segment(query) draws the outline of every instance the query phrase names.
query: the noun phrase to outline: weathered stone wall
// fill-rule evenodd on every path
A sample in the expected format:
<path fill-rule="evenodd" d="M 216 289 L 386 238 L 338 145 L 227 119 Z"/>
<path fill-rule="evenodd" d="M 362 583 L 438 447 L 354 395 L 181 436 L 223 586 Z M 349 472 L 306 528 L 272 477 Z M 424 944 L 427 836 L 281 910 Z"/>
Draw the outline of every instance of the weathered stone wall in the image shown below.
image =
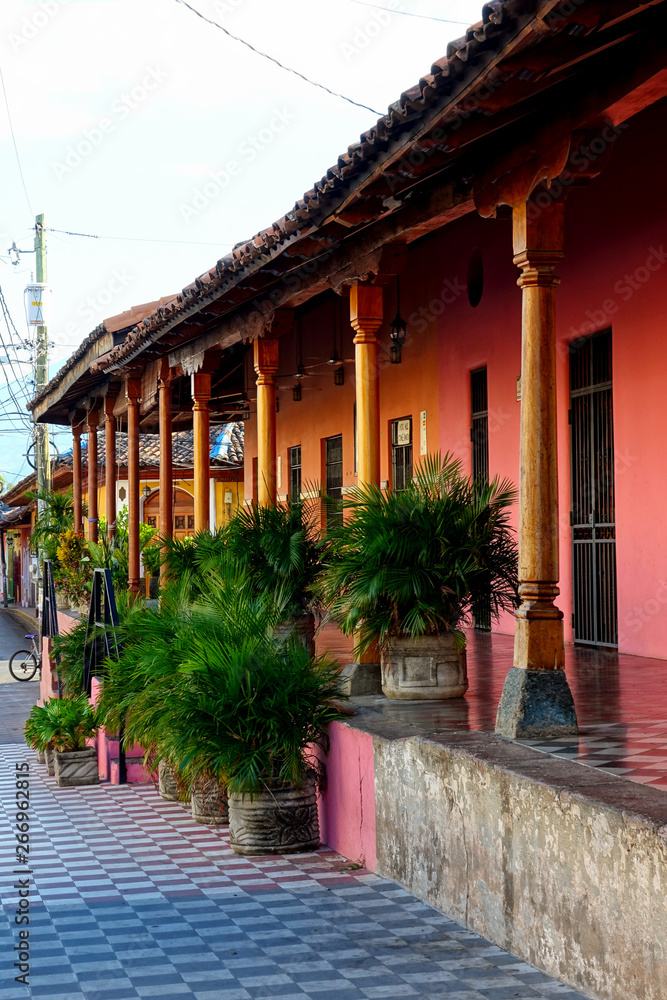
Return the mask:
<path fill-rule="evenodd" d="M 416 895 L 452 915 L 506 949 L 601 1000 L 665 1000 L 667 996 L 667 794 L 491 736 L 478 733 L 449 733 L 443 736 L 414 735 L 397 739 L 374 725 L 377 858 L 377 873 L 399 880 Z M 360 717 L 357 725 L 367 725 L 372 719 Z"/>

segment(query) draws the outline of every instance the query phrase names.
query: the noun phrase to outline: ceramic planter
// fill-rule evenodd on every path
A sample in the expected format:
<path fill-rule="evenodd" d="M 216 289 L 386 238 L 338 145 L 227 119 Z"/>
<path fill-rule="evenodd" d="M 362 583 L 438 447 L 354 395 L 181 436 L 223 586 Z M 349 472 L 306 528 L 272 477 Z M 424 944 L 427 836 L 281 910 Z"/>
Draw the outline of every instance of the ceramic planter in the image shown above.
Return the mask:
<path fill-rule="evenodd" d="M 450 632 L 442 635 L 411 638 L 390 638 L 381 652 L 382 689 L 387 698 L 402 700 L 437 700 L 463 697 L 468 687 L 465 649 L 457 648 L 455 637 Z"/>
<path fill-rule="evenodd" d="M 230 845 L 235 852 L 244 855 L 260 855 L 283 854 L 312 851 L 318 847 L 320 842 L 315 781 L 308 779 L 300 789 L 289 786 L 275 787 L 255 795 L 251 801 L 249 796 L 229 795 Z"/>
<path fill-rule="evenodd" d="M 163 799 L 170 801 L 179 801 L 180 797 L 178 787 L 173 769 L 169 763 L 164 760 L 160 760 L 158 767 L 158 787 L 159 793 Z"/>
<path fill-rule="evenodd" d="M 55 767 L 54 752 L 51 748 L 47 748 L 45 752 L 45 757 L 46 771 L 48 776 L 54 776 L 55 772 Z"/>
<path fill-rule="evenodd" d="M 291 619 L 278 623 L 274 630 L 274 638 L 279 641 L 284 640 L 292 634 L 300 640 L 311 656 L 315 656 L 315 619 L 313 614 L 304 614 L 297 618 Z"/>
<path fill-rule="evenodd" d="M 228 821 L 228 806 L 226 789 L 217 781 L 210 781 L 204 785 L 191 790 L 192 818 L 198 823 L 213 825 L 226 825 Z"/>
<path fill-rule="evenodd" d="M 97 753 L 95 747 L 86 747 L 85 749 L 68 752 L 54 751 L 56 783 L 60 786 L 73 786 L 99 784 Z"/>

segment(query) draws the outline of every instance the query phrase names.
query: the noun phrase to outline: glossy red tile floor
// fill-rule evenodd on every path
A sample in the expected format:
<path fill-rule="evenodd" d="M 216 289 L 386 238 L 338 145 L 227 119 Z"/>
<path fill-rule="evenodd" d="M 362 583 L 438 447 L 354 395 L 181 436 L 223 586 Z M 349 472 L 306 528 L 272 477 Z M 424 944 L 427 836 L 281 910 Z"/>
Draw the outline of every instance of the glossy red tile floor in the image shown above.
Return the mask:
<path fill-rule="evenodd" d="M 542 750 L 656 787 L 667 790 L 667 661 L 620 654 L 614 651 L 568 646 L 566 650 L 566 670 L 575 701 L 581 735 L 569 739 L 520 741 Z M 434 732 L 450 729 L 460 729 L 493 732 L 497 707 L 505 677 L 513 659 L 513 637 L 468 631 L 468 633 L 468 670 L 470 686 L 465 698 L 442 702 L 396 702 L 384 698 L 364 699 L 365 703 L 392 717 L 413 723 Z M 344 663 L 351 658 L 351 643 L 328 627 L 321 635 L 319 646 L 328 648 Z"/>

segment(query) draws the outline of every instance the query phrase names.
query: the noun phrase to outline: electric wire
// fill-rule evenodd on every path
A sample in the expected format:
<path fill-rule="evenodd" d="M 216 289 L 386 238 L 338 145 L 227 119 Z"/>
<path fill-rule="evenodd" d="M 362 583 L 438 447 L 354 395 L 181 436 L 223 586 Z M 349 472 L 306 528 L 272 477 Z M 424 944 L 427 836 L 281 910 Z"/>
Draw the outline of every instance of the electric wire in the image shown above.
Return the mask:
<path fill-rule="evenodd" d="M 134 237 L 111 236 L 85 233 L 66 231 L 50 227 L 44 227 L 46 231 L 76 237 L 96 239 L 102 239 L 135 242 L 145 242 L 178 245 L 213 246 L 234 246 L 234 243 L 222 241 L 214 242 L 189 241 L 171 240 Z"/>
<path fill-rule="evenodd" d="M 241 37 L 234 34 L 217 22 L 207 17 L 185 0 L 174 0 L 188 9 L 197 16 L 207 23 L 221 30 L 225 35 L 247 47 L 254 53 L 278 66 L 279 68 L 296 76 L 308 84 L 319 89 L 352 105 L 368 111 L 380 117 L 383 113 L 369 106 L 354 100 L 311 79 L 302 73 L 281 63 L 278 59 L 258 49 Z"/>
<path fill-rule="evenodd" d="M 15 136 L 4 79 L 1 66 L 0 68 L 0 83 L 2 88 L 7 115 L 11 135 L 17 163 L 18 168 L 25 196 L 30 212 L 32 218 L 35 214 L 32 208 L 26 185 Z"/>
<path fill-rule="evenodd" d="M 391 8 L 368 2 L 368 0 L 350 0 L 350 2 L 379 10 L 385 11 L 394 14 L 413 17 L 441 23 L 454 24 L 469 27 L 469 23 L 457 20 L 441 18 L 409 11 L 397 10 Z"/>

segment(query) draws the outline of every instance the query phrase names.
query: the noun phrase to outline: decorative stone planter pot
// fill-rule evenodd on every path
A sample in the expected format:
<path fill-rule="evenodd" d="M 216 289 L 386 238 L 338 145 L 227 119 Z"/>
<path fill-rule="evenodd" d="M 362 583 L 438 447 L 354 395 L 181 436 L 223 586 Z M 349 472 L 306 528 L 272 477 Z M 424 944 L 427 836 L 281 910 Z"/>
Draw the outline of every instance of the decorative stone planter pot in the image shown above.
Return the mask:
<path fill-rule="evenodd" d="M 39 750 L 35 751 L 35 756 L 37 763 L 42 764 L 46 763 L 45 762 L 45 753 Z"/>
<path fill-rule="evenodd" d="M 84 749 L 68 752 L 54 751 L 56 783 L 60 786 L 74 786 L 99 784 L 97 752 L 92 746 Z"/>
<path fill-rule="evenodd" d="M 160 796 L 164 799 L 170 801 L 180 801 L 179 791 L 175 776 L 174 771 L 167 761 L 161 760 L 158 766 L 158 788 Z"/>
<path fill-rule="evenodd" d="M 62 610 L 67 610 L 69 607 L 69 600 L 67 596 L 62 592 L 56 591 L 56 608 Z"/>
<path fill-rule="evenodd" d="M 300 640 L 311 656 L 315 656 L 315 619 L 313 614 L 305 614 L 295 618 L 286 620 L 277 624 L 274 630 L 274 638 L 279 641 L 282 641 L 293 635 Z"/>
<path fill-rule="evenodd" d="M 251 800 L 249 796 L 229 795 L 230 845 L 235 852 L 244 855 L 265 855 L 304 852 L 315 850 L 320 843 L 315 781 L 308 779 L 301 789 L 290 786 L 275 787 L 258 794 Z"/>
<path fill-rule="evenodd" d="M 468 687 L 465 649 L 457 648 L 455 637 L 450 632 L 442 635 L 411 638 L 390 638 L 381 653 L 382 691 L 388 698 L 402 700 L 425 700 L 459 698 L 464 695 Z"/>
<path fill-rule="evenodd" d="M 83 602 L 78 607 L 78 613 L 81 618 L 87 620 L 89 616 L 90 606 L 90 602 Z"/>
<path fill-rule="evenodd" d="M 54 776 L 55 772 L 55 765 L 54 752 L 51 748 L 47 748 L 45 752 L 45 757 L 46 771 L 48 776 Z"/>
<path fill-rule="evenodd" d="M 226 791 L 223 785 L 215 781 L 210 781 L 203 786 L 192 789 L 191 796 L 192 818 L 198 823 L 213 825 L 225 825 L 229 822 L 228 815 L 228 804 Z"/>

